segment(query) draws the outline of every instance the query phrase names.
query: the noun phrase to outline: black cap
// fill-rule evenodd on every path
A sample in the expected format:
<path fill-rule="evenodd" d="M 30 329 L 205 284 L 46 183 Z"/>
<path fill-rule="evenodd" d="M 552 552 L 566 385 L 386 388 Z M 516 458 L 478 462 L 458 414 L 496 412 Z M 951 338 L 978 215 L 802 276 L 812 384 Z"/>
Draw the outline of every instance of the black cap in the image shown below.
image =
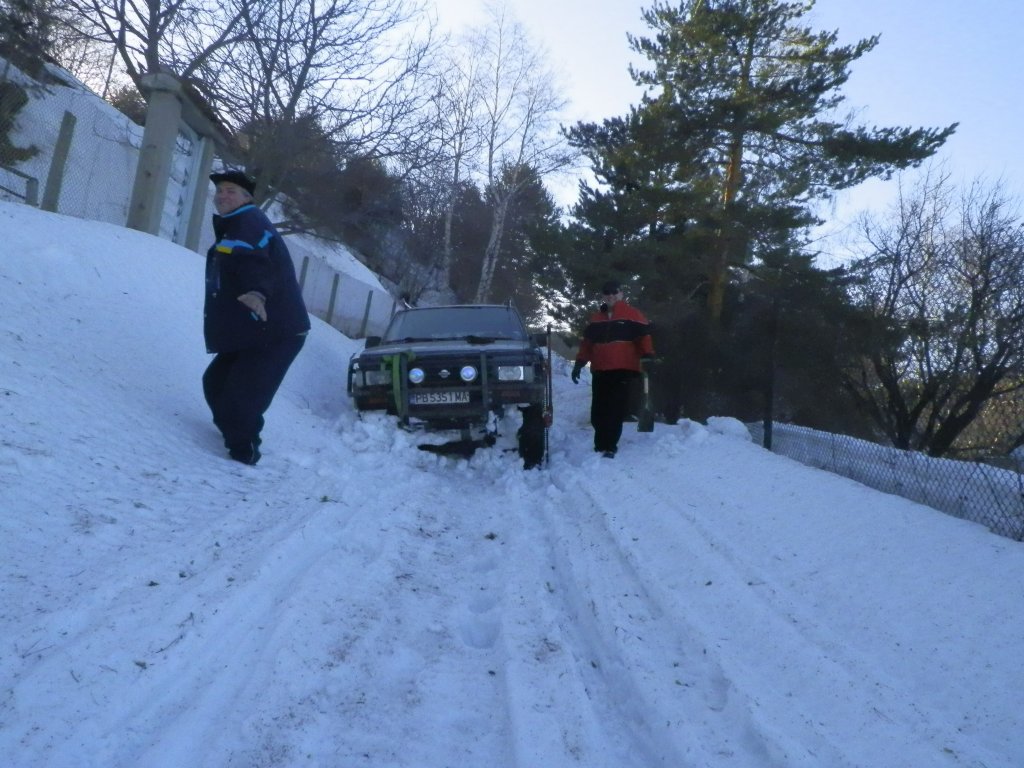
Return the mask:
<path fill-rule="evenodd" d="M 255 181 L 240 170 L 230 170 L 211 174 L 209 178 L 215 185 L 222 182 L 231 182 L 246 190 L 250 196 L 254 194 L 256 184 Z"/>
<path fill-rule="evenodd" d="M 602 295 L 609 295 L 616 294 L 620 292 L 620 284 L 616 281 L 608 281 L 603 284 L 602 289 Z"/>

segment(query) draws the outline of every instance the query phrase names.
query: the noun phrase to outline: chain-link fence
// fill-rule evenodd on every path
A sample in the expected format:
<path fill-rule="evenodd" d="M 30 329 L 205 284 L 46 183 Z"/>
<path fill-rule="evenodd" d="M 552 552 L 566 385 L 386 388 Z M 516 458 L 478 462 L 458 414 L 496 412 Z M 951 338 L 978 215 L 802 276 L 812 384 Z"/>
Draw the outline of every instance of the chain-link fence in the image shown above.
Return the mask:
<path fill-rule="evenodd" d="M 10 139 L 16 147 L 36 150 L 32 156 L 17 163 L 17 168 L 8 170 L 32 179 L 39 189 L 37 204 L 45 210 L 124 226 L 143 129 L 133 123 L 64 73 L 66 85 L 49 84 L 41 85 L 12 67 L 5 67 L 5 76 L 25 88 L 31 98 L 16 115 Z M 17 201 L 19 194 L 6 197 Z"/>
<path fill-rule="evenodd" d="M 992 532 L 1024 542 L 1024 466 L 1009 468 L 994 467 L 984 463 L 932 458 L 920 453 L 896 449 L 849 437 L 790 425 L 773 424 L 771 450 L 805 464 L 842 475 L 874 488 L 924 504 L 946 513 L 987 526 Z M 764 432 L 762 423 L 748 425 L 754 439 L 763 444 Z"/>
<path fill-rule="evenodd" d="M 0 200 L 31 204 L 52 212 L 125 226 L 144 130 L 62 70 L 50 67 L 51 74 L 65 84 L 40 85 L 0 58 L 0 73 L 25 88 L 31 97 L 16 116 L 11 139 L 15 146 L 36 149 L 32 156 L 13 165 L 0 164 Z M 311 313 L 354 339 L 383 332 L 396 304 L 373 273 L 341 246 L 306 235 L 285 236 Z M 161 218 L 159 236 L 184 245 L 193 206 L 189 197 L 190 181 L 196 172 L 199 151 L 198 135 L 181 125 Z M 200 228 L 199 251 L 203 252 L 213 240 L 211 188 Z M 88 258 L 88 248 L 83 246 L 83 258 Z"/>
<path fill-rule="evenodd" d="M 22 173 L 11 167 L 0 165 L 0 200 L 14 200 L 36 206 L 39 202 L 39 191 L 38 178 Z"/>

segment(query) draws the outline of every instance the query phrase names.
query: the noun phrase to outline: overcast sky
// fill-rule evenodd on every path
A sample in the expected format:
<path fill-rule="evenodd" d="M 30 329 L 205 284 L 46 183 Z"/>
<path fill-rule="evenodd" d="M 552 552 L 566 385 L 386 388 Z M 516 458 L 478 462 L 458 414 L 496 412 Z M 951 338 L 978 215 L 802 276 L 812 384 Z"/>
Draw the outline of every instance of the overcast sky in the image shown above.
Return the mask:
<path fill-rule="evenodd" d="M 855 63 L 845 90 L 848 107 L 859 110 L 860 123 L 883 126 L 941 127 L 957 121 L 961 126 L 940 154 L 959 181 L 981 176 L 994 180 L 1002 177 L 1019 196 L 1024 189 L 1024 161 L 1018 143 L 1023 119 L 1020 33 L 1024 26 L 1024 4 L 1019 0 L 857 0 L 818 0 L 810 20 L 813 28 L 838 30 L 840 42 L 846 45 L 877 33 L 882 36 L 878 46 Z M 629 61 L 638 61 L 629 49 L 626 33 L 647 34 L 641 11 L 653 5 L 653 0 L 507 0 L 507 7 L 548 52 L 552 64 L 563 72 L 571 104 L 565 122 L 592 121 L 625 113 L 629 105 L 638 101 L 639 92 L 627 73 Z M 453 29 L 483 21 L 485 0 L 434 0 L 442 26 Z M 895 185 L 872 184 L 850 195 L 840 204 L 845 216 L 854 210 L 885 205 Z"/>

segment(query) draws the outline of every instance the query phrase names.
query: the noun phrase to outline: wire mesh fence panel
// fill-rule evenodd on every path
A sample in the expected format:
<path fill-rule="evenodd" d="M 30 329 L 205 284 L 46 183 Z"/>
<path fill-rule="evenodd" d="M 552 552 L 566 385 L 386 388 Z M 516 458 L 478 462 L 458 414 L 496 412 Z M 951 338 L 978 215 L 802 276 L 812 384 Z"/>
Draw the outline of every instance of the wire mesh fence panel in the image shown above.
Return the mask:
<path fill-rule="evenodd" d="M 120 225 L 125 223 L 143 129 L 83 87 L 51 84 L 41 87 L 11 68 L 7 74 L 33 89 L 33 96 L 18 114 L 11 139 L 17 146 L 34 146 L 38 152 L 18 164 L 18 171 L 38 179 L 41 199 L 52 198 L 52 210 L 62 214 Z M 68 127 L 65 118 L 69 114 L 75 117 L 66 156 L 55 168 L 55 149 L 61 145 L 61 130 Z"/>
<path fill-rule="evenodd" d="M 842 475 L 876 489 L 921 503 L 951 515 L 984 525 L 993 532 L 1020 541 L 1024 541 L 1024 476 L 1021 472 L 980 462 L 935 458 L 920 453 L 883 446 L 867 441 L 791 425 L 773 424 L 772 451 L 808 465 Z M 763 424 L 748 424 L 754 439 L 763 440 Z"/>
<path fill-rule="evenodd" d="M 24 202 L 30 205 L 38 205 L 38 179 L 29 175 L 20 173 L 9 167 L 0 167 L 0 200 L 18 202 Z"/>
<path fill-rule="evenodd" d="M 320 260 L 306 256 L 299 262 L 295 253 L 301 249 L 294 249 L 292 253 L 300 279 L 304 299 L 310 312 L 352 338 L 360 338 L 367 335 L 380 335 L 386 327 L 394 310 L 395 301 L 387 292 L 341 272 Z"/>
<path fill-rule="evenodd" d="M 1 73 L 33 93 L 18 114 L 11 137 L 14 146 L 35 148 L 34 154 L 14 167 L 0 169 L 0 199 L 37 205 L 49 196 L 53 203 L 48 209 L 57 213 L 124 226 L 127 220 L 144 129 L 63 72 L 55 69 L 54 74 L 64 79 L 65 85 L 49 84 L 43 87 L 11 65 Z M 303 271 L 303 292 L 310 312 L 351 337 L 382 333 L 394 310 L 394 300 L 370 271 L 342 246 L 307 235 L 285 236 L 297 270 Z M 198 135 L 183 125 L 179 130 L 159 222 L 158 236 L 184 245 L 194 205 L 189 192 L 200 165 L 201 147 Z M 212 244 L 212 188 L 205 193 L 205 212 L 195 228 L 199 239 L 196 249 L 202 253 Z M 279 206 L 270 215 L 280 215 Z"/>

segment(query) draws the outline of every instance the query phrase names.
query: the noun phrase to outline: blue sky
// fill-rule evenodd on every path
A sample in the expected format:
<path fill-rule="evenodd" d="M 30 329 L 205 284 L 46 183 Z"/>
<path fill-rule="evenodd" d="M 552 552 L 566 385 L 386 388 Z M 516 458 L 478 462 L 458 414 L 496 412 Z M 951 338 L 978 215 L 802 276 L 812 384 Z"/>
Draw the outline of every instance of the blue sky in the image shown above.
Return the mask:
<path fill-rule="evenodd" d="M 1024 113 L 1021 97 L 1020 37 L 1024 24 L 1024 3 L 1014 0 L 818 0 L 810 17 L 813 28 L 838 30 L 841 44 L 880 34 L 880 44 L 855 64 L 845 92 L 849 109 L 857 109 L 860 123 L 883 126 L 940 127 L 957 121 L 961 125 L 939 155 L 959 182 L 981 176 L 992 181 L 1002 178 L 1019 198 L 1024 194 L 1024 160 L 1018 144 Z M 623 113 L 639 94 L 629 77 L 626 66 L 635 59 L 628 46 L 625 33 L 645 34 L 640 12 L 653 4 L 645 0 L 507 0 L 507 6 L 547 50 L 552 64 L 562 72 L 571 102 L 566 121 L 595 120 Z M 838 200 L 837 217 L 849 218 L 861 210 L 882 208 L 890 202 L 896 184 L 869 183 Z M 483 19 L 484 0 L 434 0 L 442 23 L 450 28 Z"/>

